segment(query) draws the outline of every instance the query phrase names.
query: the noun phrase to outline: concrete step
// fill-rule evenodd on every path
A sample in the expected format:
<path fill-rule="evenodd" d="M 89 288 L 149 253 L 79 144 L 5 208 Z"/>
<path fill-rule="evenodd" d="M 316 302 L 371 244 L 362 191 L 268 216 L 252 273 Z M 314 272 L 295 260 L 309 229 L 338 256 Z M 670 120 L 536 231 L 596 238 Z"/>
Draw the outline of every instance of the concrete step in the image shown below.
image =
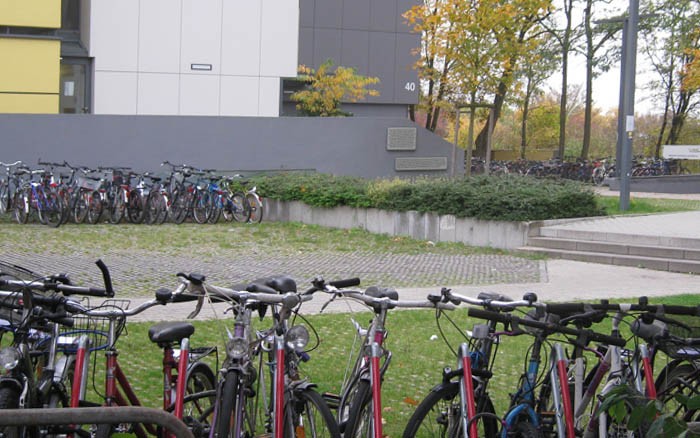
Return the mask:
<path fill-rule="evenodd" d="M 687 249 L 700 250 L 700 239 L 685 237 L 678 237 L 658 235 L 642 234 L 635 234 L 574 229 L 568 227 L 546 226 L 539 229 L 539 236 L 562 239 L 616 243 L 639 246 L 657 246 L 669 248 L 682 248 Z"/>
<path fill-rule="evenodd" d="M 674 272 L 689 273 L 700 274 L 700 260 L 693 260 L 670 258 L 653 257 L 603 252 L 570 250 L 553 248 L 530 246 L 518 248 L 520 251 L 528 253 L 541 254 L 551 257 L 579 261 L 623 266 L 640 267 L 650 269 Z"/>
<path fill-rule="evenodd" d="M 565 238 L 543 237 L 530 237 L 528 240 L 528 246 L 571 251 L 577 251 L 597 253 L 607 253 L 658 258 L 700 261 L 700 249 L 691 248 L 644 245 L 640 244 L 611 242 L 600 240 L 582 240 Z"/>

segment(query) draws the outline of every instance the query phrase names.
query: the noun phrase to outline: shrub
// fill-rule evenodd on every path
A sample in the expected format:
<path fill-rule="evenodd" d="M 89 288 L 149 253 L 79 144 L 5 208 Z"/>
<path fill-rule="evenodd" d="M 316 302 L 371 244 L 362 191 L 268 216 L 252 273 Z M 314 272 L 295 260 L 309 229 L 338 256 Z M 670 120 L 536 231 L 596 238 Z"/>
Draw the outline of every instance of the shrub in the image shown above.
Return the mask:
<path fill-rule="evenodd" d="M 460 179 L 422 178 L 412 181 L 403 179 L 367 180 L 355 177 L 313 174 L 288 173 L 255 178 L 252 182 L 258 186 L 258 191 L 262 196 L 285 201 L 300 201 L 312 206 L 325 207 L 347 206 L 402 211 L 414 210 L 489 220 L 524 221 L 603 215 L 604 211 L 597 207 L 594 191 L 583 184 L 566 180 L 542 180 L 521 176 L 478 176 Z"/>

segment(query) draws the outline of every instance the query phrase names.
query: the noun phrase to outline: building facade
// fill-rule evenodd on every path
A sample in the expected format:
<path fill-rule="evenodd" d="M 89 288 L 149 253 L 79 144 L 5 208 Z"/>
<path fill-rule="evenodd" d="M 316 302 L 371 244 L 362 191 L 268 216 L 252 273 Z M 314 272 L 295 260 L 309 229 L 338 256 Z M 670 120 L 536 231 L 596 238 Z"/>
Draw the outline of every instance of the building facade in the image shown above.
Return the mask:
<path fill-rule="evenodd" d="M 418 101 L 418 77 L 412 66 L 419 37 L 412 33 L 400 15 L 417 0 L 23 0 L 3 0 L 0 4 L 0 56 L 7 67 L 0 74 L 0 113 L 82 113 L 132 115 L 278 116 L 296 114 L 289 95 L 301 85 L 294 80 L 299 63 L 316 67 L 330 58 L 335 64 L 356 68 L 359 74 L 379 77 L 378 95 L 361 104 L 349 105 L 350 111 L 358 115 L 405 116 L 407 105 Z"/>
<path fill-rule="evenodd" d="M 3 67 L 0 71 L 0 113 L 57 113 L 59 108 L 60 41 L 55 35 L 61 24 L 61 0 L 2 0 L 0 4 L 0 59 Z"/>

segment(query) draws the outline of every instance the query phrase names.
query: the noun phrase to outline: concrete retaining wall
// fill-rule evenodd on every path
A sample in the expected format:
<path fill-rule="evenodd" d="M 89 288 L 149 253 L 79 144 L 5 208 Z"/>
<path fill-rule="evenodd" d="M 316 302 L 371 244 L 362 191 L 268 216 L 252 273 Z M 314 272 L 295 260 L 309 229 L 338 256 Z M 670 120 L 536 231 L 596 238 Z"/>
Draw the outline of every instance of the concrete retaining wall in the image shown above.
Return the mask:
<path fill-rule="evenodd" d="M 480 220 L 469 218 L 458 218 L 452 215 L 440 215 L 429 213 L 420 213 L 416 211 L 398 212 L 374 209 L 366 209 L 346 207 L 326 208 L 312 207 L 300 202 L 289 202 L 270 199 L 265 199 L 264 219 L 270 221 L 298 222 L 342 229 L 361 228 L 373 233 L 408 236 L 416 239 L 437 242 L 460 242 L 468 245 L 490 247 L 502 249 L 513 249 L 527 245 L 528 235 L 541 224 L 538 222 L 513 222 Z"/>

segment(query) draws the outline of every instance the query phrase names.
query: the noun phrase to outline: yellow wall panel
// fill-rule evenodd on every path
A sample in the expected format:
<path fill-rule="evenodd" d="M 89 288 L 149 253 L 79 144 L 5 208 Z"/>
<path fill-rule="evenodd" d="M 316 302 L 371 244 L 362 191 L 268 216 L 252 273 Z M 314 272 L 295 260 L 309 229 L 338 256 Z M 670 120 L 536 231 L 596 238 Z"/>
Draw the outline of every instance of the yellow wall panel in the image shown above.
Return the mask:
<path fill-rule="evenodd" d="M 61 0 L 0 0 L 0 25 L 11 26 L 54 28 L 60 28 L 61 24 Z"/>
<path fill-rule="evenodd" d="M 58 113 L 59 103 L 59 95 L 35 94 L 6 94 L 0 93 L 0 113 L 48 113 L 53 114 Z"/>
<path fill-rule="evenodd" d="M 58 93 L 60 73 L 60 41 L 50 40 L 7 38 L 0 38 L 0 83 L 0 92 Z"/>

